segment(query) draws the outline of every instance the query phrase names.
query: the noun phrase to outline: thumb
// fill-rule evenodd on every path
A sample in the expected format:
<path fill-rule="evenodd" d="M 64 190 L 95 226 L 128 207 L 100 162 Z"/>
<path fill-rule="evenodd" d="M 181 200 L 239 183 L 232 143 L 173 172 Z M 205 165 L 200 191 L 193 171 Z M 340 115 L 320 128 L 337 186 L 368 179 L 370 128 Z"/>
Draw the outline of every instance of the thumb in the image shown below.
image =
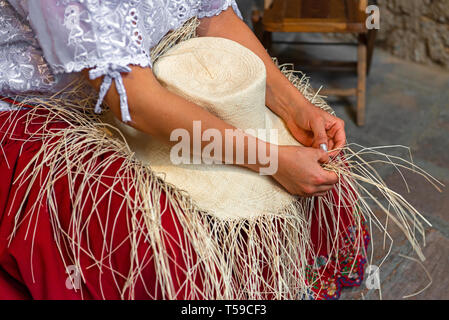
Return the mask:
<path fill-rule="evenodd" d="M 312 147 L 316 148 L 320 148 L 320 145 L 325 144 L 327 148 L 328 146 L 328 138 L 326 132 L 325 124 L 323 120 L 316 120 L 312 122 L 311 123 L 311 128 L 314 135 Z"/>
<path fill-rule="evenodd" d="M 322 172 L 322 176 L 324 180 L 324 184 L 332 185 L 337 183 L 338 181 L 338 177 L 336 173 L 332 171 L 328 171 L 323 169 Z"/>

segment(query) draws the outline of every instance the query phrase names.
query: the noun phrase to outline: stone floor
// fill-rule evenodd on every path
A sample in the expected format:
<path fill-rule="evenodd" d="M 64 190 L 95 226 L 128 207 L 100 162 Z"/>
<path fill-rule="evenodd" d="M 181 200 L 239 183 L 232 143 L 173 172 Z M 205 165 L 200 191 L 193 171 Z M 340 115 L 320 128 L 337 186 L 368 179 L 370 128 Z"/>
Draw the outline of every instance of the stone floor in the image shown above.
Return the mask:
<path fill-rule="evenodd" d="M 398 229 L 390 226 L 389 230 L 394 242 L 393 249 L 381 265 L 382 260 L 386 253 L 390 243 L 386 242 L 387 249 L 383 250 L 384 235 L 376 230 L 372 233 L 375 250 L 370 263 L 380 267 L 381 290 L 368 290 L 364 284 L 361 288 L 345 289 L 341 299 L 401 299 L 405 296 L 413 294 L 428 286 L 430 279 L 425 270 L 429 273 L 432 283 L 425 291 L 409 299 L 449 299 L 449 89 L 449 72 L 405 62 L 393 57 L 379 49 L 375 54 L 368 85 L 366 123 L 365 127 L 356 127 L 354 120 L 355 99 L 328 98 L 329 102 L 339 116 L 345 120 L 349 142 L 354 142 L 366 146 L 404 145 L 411 148 L 414 163 L 420 166 L 447 186 L 441 193 L 435 190 L 424 178 L 412 173 L 404 174 L 410 188 L 409 194 L 400 175 L 391 168 L 380 168 L 380 173 L 392 189 L 399 192 L 431 222 L 432 227 L 427 228 L 427 238 L 423 251 L 427 259 L 423 265 L 402 255 L 417 258 L 412 249 Z M 331 59 L 356 59 L 356 47 L 330 46 L 288 46 L 279 44 L 272 47 L 271 54 L 279 57 L 281 62 L 294 62 L 307 56 Z M 295 69 L 304 70 L 310 77 L 314 87 L 338 87 L 355 86 L 356 76 L 350 72 L 307 70 L 307 66 L 297 65 Z M 318 35 L 291 35 L 284 37 L 290 40 L 325 40 Z M 397 149 L 388 152 L 407 157 L 407 151 Z M 275 35 L 275 39 L 281 39 L 283 35 Z"/>

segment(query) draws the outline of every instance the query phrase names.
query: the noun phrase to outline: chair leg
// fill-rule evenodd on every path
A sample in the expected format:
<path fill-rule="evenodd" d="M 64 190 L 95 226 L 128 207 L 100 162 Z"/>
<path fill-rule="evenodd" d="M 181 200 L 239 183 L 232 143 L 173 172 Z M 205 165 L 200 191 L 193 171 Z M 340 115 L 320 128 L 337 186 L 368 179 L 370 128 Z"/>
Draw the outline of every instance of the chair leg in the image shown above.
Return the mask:
<path fill-rule="evenodd" d="M 269 52 L 271 51 L 272 43 L 272 33 L 270 32 L 264 31 L 262 41 L 262 43 L 266 50 Z"/>
<path fill-rule="evenodd" d="M 364 34 L 359 35 L 358 50 L 358 62 L 357 71 L 358 75 L 357 96 L 357 125 L 362 127 L 365 123 L 365 117 L 366 95 L 366 89 L 367 67 L 367 47 L 366 38 Z"/>
<path fill-rule="evenodd" d="M 262 15 L 262 13 L 258 10 L 253 10 L 252 15 L 252 21 L 254 33 L 261 42 L 262 42 L 263 34 Z"/>
<path fill-rule="evenodd" d="M 264 30 L 262 21 L 263 17 L 261 12 L 258 10 L 254 10 L 252 13 L 252 20 L 254 32 L 255 34 L 259 40 L 267 50 L 271 50 L 272 40 L 272 33 Z"/>
<path fill-rule="evenodd" d="M 372 59 L 374 48 L 375 41 L 377 36 L 377 30 L 375 29 L 371 30 L 369 30 L 367 34 L 367 74 L 371 73 L 370 72 L 371 67 Z"/>

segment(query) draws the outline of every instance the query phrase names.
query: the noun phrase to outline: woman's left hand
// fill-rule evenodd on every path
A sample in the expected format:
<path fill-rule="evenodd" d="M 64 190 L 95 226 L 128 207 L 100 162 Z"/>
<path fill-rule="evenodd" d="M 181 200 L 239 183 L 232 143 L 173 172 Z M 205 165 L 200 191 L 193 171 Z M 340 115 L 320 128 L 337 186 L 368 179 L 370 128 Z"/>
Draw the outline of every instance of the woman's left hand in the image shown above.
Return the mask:
<path fill-rule="evenodd" d="M 287 127 L 295 138 L 303 145 L 307 147 L 320 148 L 320 145 L 325 144 L 330 152 L 329 155 L 333 156 L 337 155 L 346 143 L 346 136 L 344 126 L 344 121 L 315 106 L 307 101 L 307 103 L 293 109 L 294 110 L 286 122 Z"/>

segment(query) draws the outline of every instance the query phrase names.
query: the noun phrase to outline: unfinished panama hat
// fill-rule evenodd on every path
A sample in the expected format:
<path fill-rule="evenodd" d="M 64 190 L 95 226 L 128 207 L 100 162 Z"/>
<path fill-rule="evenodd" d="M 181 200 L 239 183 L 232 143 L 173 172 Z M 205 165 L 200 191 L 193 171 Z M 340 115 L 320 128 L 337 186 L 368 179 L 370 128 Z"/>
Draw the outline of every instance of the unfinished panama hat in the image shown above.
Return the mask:
<path fill-rule="evenodd" d="M 64 121 L 69 127 L 63 130 L 43 129 L 44 144 L 28 166 L 32 168 L 33 178 L 48 177 L 37 198 L 48 203 L 47 209 L 53 225 L 58 247 L 65 246 L 72 250 L 66 265 L 81 260 L 81 254 L 91 255 L 90 250 L 81 250 L 84 232 L 89 232 L 89 224 L 98 222 L 98 205 L 107 206 L 106 211 L 118 211 L 131 219 L 127 225 L 131 248 L 130 256 L 131 266 L 128 274 L 115 270 L 116 274 L 123 275 L 126 282 L 123 294 L 129 290 L 133 295 L 136 279 L 141 279 L 145 264 L 139 247 L 142 242 L 151 242 L 151 259 L 154 263 L 156 281 L 169 300 L 177 298 L 180 292 L 187 291 L 190 299 L 295 299 L 308 296 L 315 285 L 307 280 L 311 270 L 313 278 L 320 279 L 329 268 L 317 269 L 321 252 L 316 252 L 314 242 L 329 252 L 330 262 L 349 245 L 353 252 L 364 250 L 365 238 L 361 227 L 364 217 L 387 232 L 371 208 L 374 202 L 386 215 L 388 224 L 395 223 L 404 233 L 421 259 L 425 259 L 417 235 L 424 235 L 424 217 L 401 196 L 387 187 L 369 162 L 357 161 L 367 154 L 379 157 L 378 149 L 352 151 L 348 146 L 343 157 L 335 157 L 325 168 L 335 171 L 340 177 L 334 191 L 317 198 L 296 198 L 290 195 L 272 179 L 232 165 L 175 165 L 170 158 L 170 147 L 120 122 L 110 113 L 105 113 L 103 120 L 92 111 L 97 95 L 88 90 L 71 90 L 66 97 L 36 98 L 36 106 L 42 105 L 49 115 L 42 116 L 39 107 L 30 111 L 34 119 L 48 123 Z M 196 19 L 180 30 L 170 34 L 154 50 L 154 73 L 165 87 L 195 102 L 240 129 L 278 129 L 278 144 L 298 144 L 279 119 L 264 104 L 266 75 L 264 65 L 258 57 L 237 43 L 225 39 L 197 38 L 186 40 L 198 26 Z M 291 70 L 289 66 L 279 66 L 280 71 L 312 103 L 328 111 L 332 110 L 308 85 L 307 78 Z M 77 183 L 68 183 L 72 212 L 68 221 L 60 221 L 60 206 L 53 182 L 61 178 L 61 171 L 63 178 Z M 166 223 L 172 222 L 181 242 L 189 243 L 173 252 L 174 239 L 162 222 L 163 215 Z M 406 167 L 398 158 L 386 155 L 376 162 L 397 164 L 401 169 Z M 182 260 L 186 266 L 180 274 L 173 274 L 173 265 Z M 339 232 L 343 217 L 351 227 L 351 233 Z M 368 186 L 376 188 L 389 205 L 384 206 Z M 104 229 L 115 228 L 117 219 L 105 219 Z M 128 146 L 109 133 L 121 132 Z M 355 208 L 352 214 L 344 214 L 343 208 Z M 111 259 L 100 259 L 98 267 L 102 267 Z M 184 283 L 179 291 L 175 289 L 180 278 Z M 104 242 L 104 251 L 116 250 Z M 315 225 L 319 230 L 318 240 L 314 238 Z M 115 193 L 120 202 L 110 201 Z M 160 201 L 170 204 L 170 210 Z M 78 108 L 74 108 L 73 100 L 77 101 Z M 67 223 L 74 228 L 63 228 Z M 431 179 L 422 171 L 416 171 Z M 30 197 L 24 196 L 24 204 Z M 172 260 L 170 252 L 177 256 Z"/>
<path fill-rule="evenodd" d="M 237 43 L 228 39 L 211 37 L 190 38 L 173 47 L 154 64 L 153 72 L 162 85 L 171 91 L 197 104 L 228 123 L 247 132 L 260 133 L 257 138 L 275 143 L 272 138 L 277 136 L 278 145 L 300 145 L 290 134 L 282 120 L 265 106 L 266 74 L 265 66 L 259 57 L 248 49 Z M 120 129 L 132 151 L 139 160 L 151 166 L 154 171 L 163 174 L 165 181 L 187 192 L 200 209 L 220 218 L 247 217 L 275 213 L 297 200 L 269 176 L 256 173 L 244 168 L 223 164 L 173 164 L 170 157 L 170 146 L 148 135 L 122 123 L 109 113 L 107 121 Z M 269 133 L 275 132 L 274 136 Z"/>

